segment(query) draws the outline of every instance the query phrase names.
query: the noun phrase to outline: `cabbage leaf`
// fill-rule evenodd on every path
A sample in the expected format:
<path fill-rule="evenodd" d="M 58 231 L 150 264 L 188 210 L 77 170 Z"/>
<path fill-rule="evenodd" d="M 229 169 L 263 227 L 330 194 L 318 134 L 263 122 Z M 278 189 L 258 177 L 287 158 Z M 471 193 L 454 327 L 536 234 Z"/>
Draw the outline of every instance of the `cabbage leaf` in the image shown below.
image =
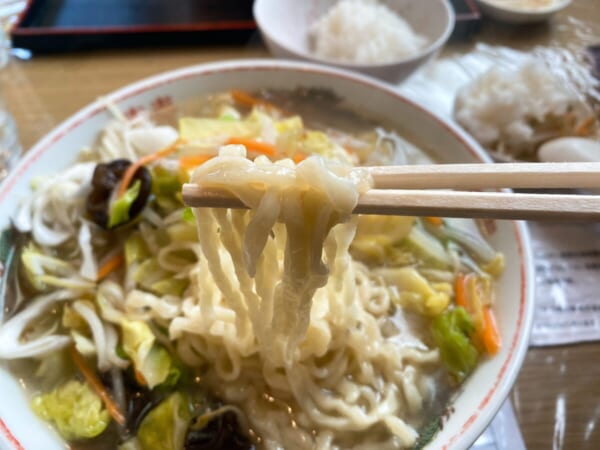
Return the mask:
<path fill-rule="evenodd" d="M 179 371 L 175 366 L 171 357 L 165 348 L 155 343 L 155 337 L 149 326 L 144 321 L 131 321 L 124 319 L 121 324 L 123 338 L 122 345 L 124 353 L 131 359 L 136 370 L 146 383 L 149 388 L 151 389 L 158 385 L 166 382 L 171 385 L 176 384 L 179 377 Z"/>
<path fill-rule="evenodd" d="M 260 127 L 258 122 L 246 120 L 242 121 L 237 121 L 208 118 L 199 118 L 185 117 L 180 119 L 179 124 L 180 134 L 181 138 L 190 141 L 199 141 L 215 139 L 225 139 L 231 137 L 256 137 L 260 135 Z"/>
<path fill-rule="evenodd" d="M 54 423 L 62 437 L 69 440 L 78 439 L 89 439 L 97 436 L 105 430 L 111 420 L 108 412 L 104 407 L 101 400 L 86 383 L 72 380 L 48 393 L 35 396 L 32 401 L 32 408 L 37 415 L 46 421 Z"/>
<path fill-rule="evenodd" d="M 458 307 L 438 316 L 432 321 L 431 330 L 433 338 L 440 351 L 441 358 L 451 375 L 455 378 L 458 383 L 462 382 L 477 365 L 479 354 L 476 348 L 469 339 L 476 329 L 471 318 L 465 309 Z"/>
<path fill-rule="evenodd" d="M 108 228 L 112 228 L 118 225 L 128 222 L 130 219 L 129 212 L 132 205 L 136 200 L 140 192 L 141 186 L 140 180 L 136 180 L 134 184 L 130 187 L 127 190 L 123 195 L 114 201 L 110 206 L 109 219 Z"/>
<path fill-rule="evenodd" d="M 448 306 L 450 302 L 450 295 L 452 288 L 448 283 L 430 283 L 414 267 L 399 267 L 397 268 L 384 268 L 378 269 L 375 273 L 383 278 L 392 288 L 391 290 L 392 300 L 401 306 L 414 311 L 420 314 L 434 316 L 441 314 Z"/>
<path fill-rule="evenodd" d="M 142 450 L 183 450 L 187 431 L 192 415 L 188 400 L 184 394 L 177 392 L 169 397 L 149 412 L 142 421 L 138 430 L 137 439 Z"/>
<path fill-rule="evenodd" d="M 358 217 L 356 236 L 350 250 L 354 258 L 371 265 L 376 265 L 389 264 L 391 260 L 395 263 L 401 263 L 410 264 L 412 258 L 410 255 L 403 261 L 400 260 L 404 252 L 398 246 L 410 233 L 414 225 L 416 219 L 412 217 L 390 216 L 362 215 Z"/>
<path fill-rule="evenodd" d="M 72 265 L 62 260 L 46 254 L 38 247 L 35 244 L 31 243 L 23 248 L 21 255 L 21 266 L 25 276 L 33 288 L 38 291 L 46 291 L 49 286 L 60 287 L 71 289 L 93 289 L 94 283 L 83 279 L 78 276 L 77 271 Z"/>

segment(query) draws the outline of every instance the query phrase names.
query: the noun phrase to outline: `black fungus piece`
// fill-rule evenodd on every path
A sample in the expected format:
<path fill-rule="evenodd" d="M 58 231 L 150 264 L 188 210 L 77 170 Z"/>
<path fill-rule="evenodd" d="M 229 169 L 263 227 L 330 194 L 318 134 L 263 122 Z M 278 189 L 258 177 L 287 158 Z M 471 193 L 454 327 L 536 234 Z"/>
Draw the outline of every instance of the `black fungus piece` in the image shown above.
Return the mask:
<path fill-rule="evenodd" d="M 114 190 L 117 188 L 125 172 L 132 163 L 126 159 L 118 159 L 107 163 L 101 163 L 96 166 L 92 180 L 92 189 L 87 198 L 86 205 L 86 212 L 92 221 L 103 228 L 107 228 L 109 221 L 109 214 L 110 200 Z M 141 166 L 136 171 L 128 187 L 131 187 L 136 181 L 140 181 L 140 191 L 138 196 L 131 206 L 129 213 L 130 220 L 136 217 L 143 209 L 151 192 L 152 181 L 150 173 L 145 167 Z"/>
<path fill-rule="evenodd" d="M 1 232 L 0 237 L 0 324 L 3 318 L 7 319 L 13 316 L 19 309 L 23 302 L 24 298 L 22 290 L 25 283 L 21 283 L 20 269 L 21 261 L 20 255 L 29 238 L 28 234 L 20 232 L 11 222 L 10 226 Z"/>
<path fill-rule="evenodd" d="M 155 391 L 140 389 L 139 388 L 135 391 L 129 393 L 127 403 L 127 427 L 131 435 L 135 435 L 138 429 L 146 415 L 163 401 L 168 396 L 164 393 L 159 391 Z"/>
<path fill-rule="evenodd" d="M 186 437 L 185 450 L 253 450 L 256 448 L 241 431 L 236 414 L 232 412 L 227 412 L 211 420 L 206 426 L 199 430 L 190 429 Z"/>
<path fill-rule="evenodd" d="M 147 414 L 169 396 L 170 392 L 157 389 L 150 389 L 140 386 L 135 378 L 134 372 L 131 367 L 123 372 L 123 381 L 125 393 L 125 402 L 126 428 L 130 436 L 135 436 L 140 425 Z M 99 373 L 100 378 L 103 383 L 109 390 L 113 390 L 113 380 L 108 371 L 104 373 Z"/>

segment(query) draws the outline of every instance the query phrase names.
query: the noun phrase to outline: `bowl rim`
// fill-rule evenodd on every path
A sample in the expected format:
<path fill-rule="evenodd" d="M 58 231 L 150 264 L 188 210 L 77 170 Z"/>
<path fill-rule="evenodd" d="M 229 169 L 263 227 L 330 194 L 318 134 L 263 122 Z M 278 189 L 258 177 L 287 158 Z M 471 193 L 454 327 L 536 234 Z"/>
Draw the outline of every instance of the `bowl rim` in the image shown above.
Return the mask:
<path fill-rule="evenodd" d="M 289 71 L 304 72 L 329 77 L 339 78 L 362 85 L 367 89 L 379 90 L 431 117 L 438 125 L 453 135 L 471 155 L 483 162 L 490 163 L 491 159 L 472 137 L 450 120 L 409 99 L 385 83 L 370 77 L 340 69 L 311 63 L 266 59 L 247 59 L 201 64 L 168 71 L 139 80 L 114 91 L 84 107 L 51 130 L 28 151 L 22 157 L 6 179 L 0 185 L 0 206 L 17 182 L 40 157 L 65 135 L 107 109 L 107 100 L 117 103 L 141 93 L 148 92 L 165 85 L 178 82 L 185 79 L 226 72 L 263 71 Z M 465 420 L 461 420 L 462 424 L 440 449 L 465 448 L 471 445 L 489 424 L 502 405 L 513 385 L 527 351 L 533 318 L 534 298 L 534 263 L 529 232 L 524 222 L 512 222 L 514 234 L 520 257 L 520 298 L 515 332 L 507 354 L 494 383 L 480 402 L 478 408 Z M 24 448 L 0 416 L 0 448 L 3 441 L 19 450 Z"/>
<path fill-rule="evenodd" d="M 283 43 L 264 25 L 268 22 L 261 15 L 261 6 L 267 0 L 255 0 L 253 7 L 253 13 L 255 21 L 260 32 L 269 40 L 289 53 L 301 58 L 318 63 L 326 65 L 333 65 L 338 67 L 358 70 L 362 69 L 381 70 L 393 68 L 404 64 L 416 62 L 430 54 L 434 53 L 442 47 L 448 40 L 455 26 L 455 15 L 454 8 L 450 5 L 449 0 L 434 0 L 444 7 L 448 18 L 445 28 L 439 37 L 421 50 L 416 54 L 385 63 L 362 63 L 343 61 L 319 57 L 308 51 L 298 50 Z"/>
<path fill-rule="evenodd" d="M 548 6 L 540 8 L 534 9 L 525 8 L 527 9 L 513 8 L 495 3 L 494 0 L 476 0 L 480 3 L 490 8 L 493 8 L 500 11 L 521 16 L 544 16 L 553 14 L 565 8 L 572 3 L 572 0 L 557 0 Z"/>

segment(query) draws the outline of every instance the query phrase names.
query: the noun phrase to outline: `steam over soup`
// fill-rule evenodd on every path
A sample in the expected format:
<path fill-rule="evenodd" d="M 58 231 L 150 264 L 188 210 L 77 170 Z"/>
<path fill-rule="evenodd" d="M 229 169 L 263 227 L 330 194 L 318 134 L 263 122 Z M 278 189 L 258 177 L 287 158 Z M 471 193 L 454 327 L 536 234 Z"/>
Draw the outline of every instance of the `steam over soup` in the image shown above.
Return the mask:
<path fill-rule="evenodd" d="M 239 90 L 217 94 L 161 117 L 124 118 L 119 112 L 71 168 L 33 180 L 31 194 L 23 200 L 3 238 L 13 244 L 5 261 L 6 315 L 0 330 L 0 358 L 25 384 L 34 412 L 54 427 L 73 449 L 117 448 L 127 450 L 407 448 L 422 444 L 435 433 L 435 425 L 454 391 L 483 359 L 493 356 L 501 345 L 493 314 L 494 280 L 502 271 L 503 258 L 488 245 L 472 222 L 428 218 L 350 215 L 360 195 L 371 186 L 368 173 L 355 166 L 429 162 L 428 156 L 396 133 L 340 107 L 326 91 L 300 90 L 292 92 L 268 91 L 253 95 Z M 182 204 L 181 187 L 186 182 L 228 190 L 249 206 L 249 210 L 189 209 Z"/>

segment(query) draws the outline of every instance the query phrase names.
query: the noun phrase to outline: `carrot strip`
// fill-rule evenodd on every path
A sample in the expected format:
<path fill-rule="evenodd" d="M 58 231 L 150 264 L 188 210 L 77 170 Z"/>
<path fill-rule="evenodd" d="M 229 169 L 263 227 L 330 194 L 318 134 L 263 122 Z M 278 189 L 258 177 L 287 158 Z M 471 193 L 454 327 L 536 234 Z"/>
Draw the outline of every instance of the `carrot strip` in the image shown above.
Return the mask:
<path fill-rule="evenodd" d="M 279 108 L 267 101 L 257 98 L 246 92 L 238 89 L 230 90 L 230 94 L 233 100 L 238 103 L 245 106 L 249 107 L 260 106 L 270 109 L 279 110 Z"/>
<path fill-rule="evenodd" d="M 238 89 L 230 90 L 230 94 L 234 101 L 243 105 L 251 107 L 261 102 L 260 100 L 254 97 L 248 93 L 244 91 Z"/>
<path fill-rule="evenodd" d="M 118 406 L 111 397 L 109 393 L 99 379 L 87 365 L 79 353 L 73 345 L 71 348 L 71 354 L 75 364 L 83 376 L 103 402 L 112 418 L 123 427 L 125 424 L 125 417 Z"/>
<path fill-rule="evenodd" d="M 118 196 L 121 197 L 127 191 L 135 173 L 140 167 L 162 158 L 176 151 L 180 145 L 185 141 L 181 139 L 177 139 L 174 143 L 169 146 L 149 155 L 143 157 L 130 165 L 125 172 L 119 186 Z"/>
<path fill-rule="evenodd" d="M 146 386 L 147 384 L 146 380 L 141 372 L 136 369 L 134 369 L 134 375 L 136 380 L 140 386 Z"/>
<path fill-rule="evenodd" d="M 251 151 L 263 154 L 267 156 L 273 157 L 277 154 L 276 149 L 273 145 L 266 143 L 257 141 L 252 139 L 244 138 L 240 138 L 232 137 L 227 140 L 226 144 L 240 145 L 244 145 L 248 151 Z"/>
<path fill-rule="evenodd" d="M 443 224 L 444 223 L 442 218 L 438 217 L 428 216 L 423 218 L 425 219 L 424 220 L 428 222 L 430 224 L 437 227 L 441 227 Z"/>
<path fill-rule="evenodd" d="M 99 269 L 97 273 L 97 281 L 101 281 L 103 279 L 119 267 L 124 263 L 124 256 L 123 252 L 119 252 L 106 261 Z"/>
<path fill-rule="evenodd" d="M 294 163 L 298 164 L 307 158 L 307 156 L 305 153 L 298 151 L 293 155 L 291 159 L 295 162 Z"/>
<path fill-rule="evenodd" d="M 495 355 L 499 350 L 501 346 L 501 339 L 497 324 L 492 310 L 490 307 L 486 307 L 483 312 L 484 324 L 481 334 L 483 344 L 488 354 Z"/>
<path fill-rule="evenodd" d="M 459 273 L 456 278 L 455 283 L 455 301 L 456 305 L 467 309 L 466 284 L 466 277 L 463 273 Z"/>
<path fill-rule="evenodd" d="M 590 129 L 593 124 L 596 120 L 594 116 L 591 116 L 586 119 L 579 125 L 577 127 L 575 130 L 575 134 L 579 136 L 584 136 L 589 135 L 591 131 Z"/>
<path fill-rule="evenodd" d="M 181 168 L 189 170 L 199 166 L 205 162 L 213 158 L 213 155 L 188 155 L 179 157 L 179 165 Z"/>

